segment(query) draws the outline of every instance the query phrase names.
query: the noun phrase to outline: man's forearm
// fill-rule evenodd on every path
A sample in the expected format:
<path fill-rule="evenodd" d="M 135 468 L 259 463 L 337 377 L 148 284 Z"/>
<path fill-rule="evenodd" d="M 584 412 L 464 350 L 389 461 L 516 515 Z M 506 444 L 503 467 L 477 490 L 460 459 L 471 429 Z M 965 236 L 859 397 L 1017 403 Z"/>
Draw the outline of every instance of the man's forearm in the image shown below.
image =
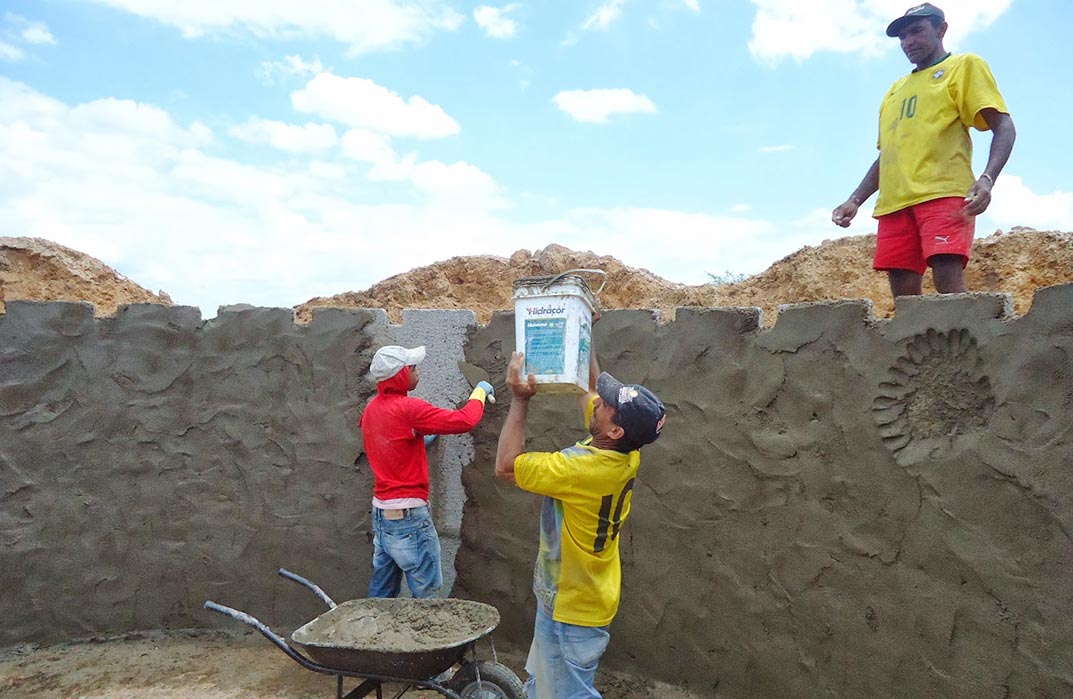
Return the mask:
<path fill-rule="evenodd" d="M 879 157 L 873 163 L 860 183 L 848 199 L 858 207 L 862 204 L 873 194 L 879 189 Z"/>
<path fill-rule="evenodd" d="M 517 457 L 524 451 L 525 433 L 528 405 L 528 399 L 521 399 L 514 397 L 501 431 L 497 448 L 496 463 L 495 470 L 498 477 L 511 483 L 515 483 L 514 468 L 514 463 Z"/>
<path fill-rule="evenodd" d="M 993 134 L 988 161 L 981 176 L 986 175 L 994 183 L 1010 157 L 1016 137 L 1016 131 L 1012 118 L 1007 114 L 999 113 L 988 121 Z"/>

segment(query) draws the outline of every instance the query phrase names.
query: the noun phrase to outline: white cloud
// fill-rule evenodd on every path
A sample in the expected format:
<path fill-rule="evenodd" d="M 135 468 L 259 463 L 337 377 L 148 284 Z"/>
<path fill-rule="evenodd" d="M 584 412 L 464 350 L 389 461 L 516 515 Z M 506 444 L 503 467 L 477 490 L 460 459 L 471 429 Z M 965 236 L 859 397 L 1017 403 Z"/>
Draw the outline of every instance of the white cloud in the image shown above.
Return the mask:
<path fill-rule="evenodd" d="M 553 98 L 558 108 L 578 121 L 593 123 L 604 123 L 611 115 L 621 113 L 654 113 L 658 111 L 654 103 L 645 95 L 635 93 L 627 88 L 613 89 L 575 90 L 560 92 Z"/>
<path fill-rule="evenodd" d="M 366 128 L 394 136 L 413 136 L 424 139 L 439 138 L 456 134 L 461 130 L 458 123 L 439 107 L 418 96 L 403 99 L 400 95 L 365 78 L 345 78 L 329 73 L 320 73 L 303 88 L 292 93 L 291 100 L 295 109 L 301 112 L 316 114 L 320 117 L 354 127 Z"/>
<path fill-rule="evenodd" d="M 484 206 L 504 206 L 505 202 L 499 201 L 498 197 L 500 189 L 495 180 L 475 166 L 463 161 L 446 163 L 435 160 L 428 160 L 423 162 L 413 163 L 408 169 L 407 176 L 417 188 L 442 198 L 453 206 L 463 202 L 476 202 Z"/>
<path fill-rule="evenodd" d="M 4 23 L 9 26 L 22 41 L 31 44 L 55 44 L 56 40 L 44 22 L 33 21 L 15 13 L 7 12 L 4 16 Z"/>
<path fill-rule="evenodd" d="M 687 8 L 695 12 L 700 12 L 700 7 L 699 0 L 683 0 Z"/>
<path fill-rule="evenodd" d="M 1041 230 L 1073 230 L 1073 192 L 1057 191 L 1047 194 L 1037 194 L 1030 189 L 1019 176 L 1003 174 L 994 185 L 992 202 L 984 215 L 994 223 L 994 227 L 1008 230 L 1014 226 L 1026 226 Z M 978 232 L 983 226 L 977 225 Z"/>
<path fill-rule="evenodd" d="M 563 219 L 544 222 L 533 227 L 545 238 L 574 249 L 591 250 L 611 250 L 616 258 L 631 266 L 642 268 L 669 279 L 684 283 L 697 284 L 709 281 L 708 270 L 752 271 L 745 266 L 755 264 L 752 256 L 742 254 L 742 244 L 761 240 L 776 233 L 775 227 L 767 222 L 731 216 L 722 216 L 638 207 L 624 207 L 607 209 L 579 208 L 569 211 Z"/>
<path fill-rule="evenodd" d="M 256 207 L 265 206 L 294 194 L 296 190 L 296 183 L 285 174 L 202 153 L 196 150 L 184 149 L 170 159 L 169 184 L 174 182 L 178 190 L 184 193 L 208 200 L 243 206 Z"/>
<path fill-rule="evenodd" d="M 887 51 L 899 49 L 897 41 L 885 36 L 885 28 L 891 21 L 905 12 L 906 0 L 811 0 L 807 3 L 796 0 L 751 0 L 756 9 L 749 49 L 759 59 L 774 62 L 787 57 L 803 60 L 818 52 L 857 53 L 867 56 L 876 56 Z M 942 5 L 950 26 L 944 45 L 949 49 L 955 48 L 960 40 L 971 32 L 984 30 L 1008 9 L 1013 0 L 946 0 Z"/>
<path fill-rule="evenodd" d="M 603 31 L 608 29 L 610 25 L 617 21 L 621 18 L 622 8 L 627 0 L 608 0 L 603 4 L 582 24 L 582 30 L 586 31 L 591 30 Z"/>
<path fill-rule="evenodd" d="M 506 15 L 517 9 L 520 5 L 510 4 L 500 8 L 484 5 L 475 8 L 473 14 L 476 22 L 491 38 L 505 39 L 514 37 L 517 31 L 517 22 Z"/>
<path fill-rule="evenodd" d="M 0 41 L 0 60 L 15 62 L 22 60 L 24 56 L 24 52 L 17 47 L 3 41 Z"/>
<path fill-rule="evenodd" d="M 136 14 L 178 28 L 188 39 L 210 34 L 246 32 L 255 36 L 286 39 L 303 38 L 327 38 L 348 45 L 352 54 L 395 48 L 405 44 L 422 42 L 437 32 L 457 30 L 464 18 L 442 0 L 361 0 L 355 3 L 336 0 L 307 0 L 301 3 L 290 0 L 240 0 L 234 3 L 216 0 L 94 0 L 99 3 Z"/>
<path fill-rule="evenodd" d="M 395 273 L 460 254 L 510 254 L 519 244 L 510 226 L 491 214 L 508 203 L 492 178 L 473 164 L 397 159 L 388 147 L 384 162 L 395 167 L 395 180 L 369 181 L 362 164 L 313 159 L 303 165 L 299 155 L 277 163 L 252 165 L 219 154 L 207 128 L 198 123 L 182 126 L 159 107 L 111 97 L 71 106 L 0 76 L 0 211 L 0 235 L 39 235 L 98 257 L 141 285 L 168 291 L 178 303 L 201 306 L 206 318 L 220 305 L 245 302 L 288 307 L 314 296 L 362 288 Z M 404 256 L 397 253 L 398 240 L 413 241 Z M 347 132 L 342 141 L 353 146 L 357 132 Z"/>
<path fill-rule="evenodd" d="M 382 182 L 407 182 L 423 193 L 450 202 L 451 206 L 475 206 L 492 210 L 510 205 L 502 196 L 502 187 L 496 183 L 492 177 L 475 166 L 463 161 L 448 164 L 437 160 L 420 161 L 414 153 L 399 158 L 384 135 L 363 129 L 351 129 L 343 135 L 343 152 L 350 159 L 372 165 L 366 174 L 370 180 Z"/>
<path fill-rule="evenodd" d="M 778 145 L 759 147 L 760 152 L 768 153 L 781 152 L 788 151 L 793 149 L 793 145 L 783 144 Z"/>
<path fill-rule="evenodd" d="M 314 177 L 331 180 L 343 180 L 348 174 L 346 167 L 336 163 L 317 160 L 314 160 L 309 163 L 309 171 Z"/>
<path fill-rule="evenodd" d="M 396 159 L 396 155 L 390 144 L 390 139 L 384 135 L 364 129 L 350 129 L 343 135 L 343 151 L 346 156 L 354 160 L 373 164 L 394 163 Z"/>
<path fill-rule="evenodd" d="M 233 127 L 228 131 L 232 136 L 253 143 L 267 143 L 276 148 L 293 152 L 306 152 L 326 149 L 335 145 L 338 141 L 334 128 L 326 124 L 307 123 L 301 126 L 257 118 L 251 118 L 247 123 Z"/>
<path fill-rule="evenodd" d="M 275 74 L 302 76 L 315 75 L 326 71 L 318 56 L 311 61 L 307 61 L 299 55 L 288 55 L 281 61 L 264 61 L 261 66 L 263 77 L 270 81 L 274 79 Z"/>

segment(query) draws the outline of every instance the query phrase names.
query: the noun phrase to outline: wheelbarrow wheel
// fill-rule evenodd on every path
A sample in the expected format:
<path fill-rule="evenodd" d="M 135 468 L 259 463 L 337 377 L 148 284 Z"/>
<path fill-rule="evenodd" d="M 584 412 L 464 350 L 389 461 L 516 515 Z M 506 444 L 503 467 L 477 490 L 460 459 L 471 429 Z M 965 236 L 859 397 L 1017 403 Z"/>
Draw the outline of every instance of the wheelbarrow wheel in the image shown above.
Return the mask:
<path fill-rule="evenodd" d="M 479 661 L 463 664 L 447 685 L 465 699 L 526 699 L 525 689 L 522 683 L 512 670 L 501 664 L 489 661 Z"/>

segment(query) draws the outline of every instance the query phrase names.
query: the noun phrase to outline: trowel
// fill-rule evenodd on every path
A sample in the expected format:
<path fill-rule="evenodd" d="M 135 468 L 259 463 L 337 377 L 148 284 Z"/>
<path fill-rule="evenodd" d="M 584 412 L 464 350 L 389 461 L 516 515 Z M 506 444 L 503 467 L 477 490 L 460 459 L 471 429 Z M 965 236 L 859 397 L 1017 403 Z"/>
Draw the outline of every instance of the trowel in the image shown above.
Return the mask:
<path fill-rule="evenodd" d="M 464 361 L 458 361 L 458 367 L 469 384 L 473 389 L 480 381 L 485 381 L 491 384 L 490 376 L 487 371 L 480 367 Z M 486 397 L 489 403 L 495 403 L 496 399 L 494 395 L 490 394 Z"/>

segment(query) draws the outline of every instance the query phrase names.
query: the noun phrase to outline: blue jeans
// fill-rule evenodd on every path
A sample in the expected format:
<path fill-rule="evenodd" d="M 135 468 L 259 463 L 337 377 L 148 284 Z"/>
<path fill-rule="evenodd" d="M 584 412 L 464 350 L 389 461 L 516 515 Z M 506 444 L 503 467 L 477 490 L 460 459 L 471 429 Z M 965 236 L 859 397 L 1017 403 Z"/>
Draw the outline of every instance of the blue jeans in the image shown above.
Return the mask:
<path fill-rule="evenodd" d="M 594 680 L 599 661 L 607 646 L 610 638 L 607 626 L 599 627 L 578 626 L 555 621 L 538 601 L 533 641 L 529 653 L 525 668 L 529 676 L 525 684 L 528 699 L 600 699 L 601 695 L 594 689 Z"/>
<path fill-rule="evenodd" d="M 442 586 L 442 575 L 440 559 L 440 544 L 428 507 L 409 508 L 404 519 L 385 519 L 383 510 L 374 506 L 372 519 L 374 537 L 373 570 L 369 585 L 368 597 L 395 597 L 399 595 L 403 574 L 413 598 L 426 598 L 436 596 Z"/>

